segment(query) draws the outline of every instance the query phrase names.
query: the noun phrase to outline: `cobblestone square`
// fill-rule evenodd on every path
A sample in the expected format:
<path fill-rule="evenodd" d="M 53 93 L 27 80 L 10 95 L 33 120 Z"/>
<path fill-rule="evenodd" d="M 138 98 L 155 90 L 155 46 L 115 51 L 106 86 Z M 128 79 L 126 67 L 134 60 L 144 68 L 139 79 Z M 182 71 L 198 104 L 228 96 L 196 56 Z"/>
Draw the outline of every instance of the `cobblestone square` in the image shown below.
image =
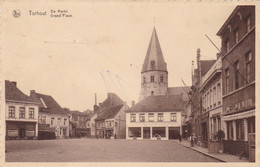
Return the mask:
<path fill-rule="evenodd" d="M 7 150 L 6 157 L 6 162 L 219 162 L 212 158 L 185 147 L 173 141 L 166 141 L 158 140 L 154 141 L 148 140 L 125 140 L 123 139 L 117 140 L 99 139 L 83 139 L 51 140 L 19 140 L 6 141 L 6 146 Z"/>

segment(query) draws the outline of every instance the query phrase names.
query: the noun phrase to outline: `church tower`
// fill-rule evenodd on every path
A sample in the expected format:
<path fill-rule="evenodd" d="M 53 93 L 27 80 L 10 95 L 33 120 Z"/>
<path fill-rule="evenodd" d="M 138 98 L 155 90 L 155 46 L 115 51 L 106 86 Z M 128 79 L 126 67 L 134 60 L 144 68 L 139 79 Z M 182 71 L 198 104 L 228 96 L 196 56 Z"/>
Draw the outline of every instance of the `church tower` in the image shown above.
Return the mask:
<path fill-rule="evenodd" d="M 140 101 L 146 97 L 154 95 L 165 95 L 167 94 L 168 82 L 168 76 L 167 65 L 164 60 L 161 48 L 159 42 L 155 27 L 154 27 L 145 59 L 143 65 L 141 73 L 141 91 L 140 95 L 139 100 Z"/>

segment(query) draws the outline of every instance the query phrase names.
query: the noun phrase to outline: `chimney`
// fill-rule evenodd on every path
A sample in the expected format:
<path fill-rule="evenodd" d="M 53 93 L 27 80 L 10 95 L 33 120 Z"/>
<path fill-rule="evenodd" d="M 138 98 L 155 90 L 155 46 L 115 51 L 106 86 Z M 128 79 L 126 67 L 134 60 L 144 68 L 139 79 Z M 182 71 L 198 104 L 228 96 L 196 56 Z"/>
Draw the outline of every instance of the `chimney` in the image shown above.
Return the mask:
<path fill-rule="evenodd" d="M 135 105 L 135 101 L 133 100 L 131 104 L 131 108 L 132 107 Z"/>
<path fill-rule="evenodd" d="M 30 96 L 31 96 L 35 94 L 35 90 L 30 90 Z"/>
<path fill-rule="evenodd" d="M 219 57 L 221 57 L 221 53 L 217 53 L 216 55 L 218 60 Z"/>
<path fill-rule="evenodd" d="M 17 87 L 17 82 L 13 81 L 11 81 L 12 84 L 16 87 Z"/>

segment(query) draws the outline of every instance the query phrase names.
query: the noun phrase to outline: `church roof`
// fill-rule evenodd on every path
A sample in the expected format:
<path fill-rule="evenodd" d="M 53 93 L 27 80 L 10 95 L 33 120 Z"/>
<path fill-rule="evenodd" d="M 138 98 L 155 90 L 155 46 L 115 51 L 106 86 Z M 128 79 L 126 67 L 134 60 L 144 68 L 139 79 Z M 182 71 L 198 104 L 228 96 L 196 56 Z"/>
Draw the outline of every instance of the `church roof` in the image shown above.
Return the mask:
<path fill-rule="evenodd" d="M 162 52 L 158 38 L 155 27 L 153 30 L 153 32 L 150 41 L 149 45 L 143 65 L 141 73 L 148 71 L 167 71 L 167 65 L 164 60 Z"/>

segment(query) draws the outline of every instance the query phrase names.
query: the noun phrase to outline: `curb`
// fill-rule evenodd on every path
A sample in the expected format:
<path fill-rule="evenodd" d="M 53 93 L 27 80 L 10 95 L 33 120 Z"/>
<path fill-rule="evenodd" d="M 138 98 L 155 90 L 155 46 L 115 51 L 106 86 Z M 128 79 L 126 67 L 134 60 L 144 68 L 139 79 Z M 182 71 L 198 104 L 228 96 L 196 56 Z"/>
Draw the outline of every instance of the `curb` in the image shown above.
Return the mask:
<path fill-rule="evenodd" d="M 191 149 L 200 153 L 207 156 L 222 162 L 228 162 L 226 161 L 225 161 L 214 156 L 208 153 L 203 152 L 196 149 L 192 147 L 187 146 L 181 143 L 180 142 L 181 145 L 187 148 Z M 175 141 L 173 141 L 176 143 L 179 143 Z"/>

